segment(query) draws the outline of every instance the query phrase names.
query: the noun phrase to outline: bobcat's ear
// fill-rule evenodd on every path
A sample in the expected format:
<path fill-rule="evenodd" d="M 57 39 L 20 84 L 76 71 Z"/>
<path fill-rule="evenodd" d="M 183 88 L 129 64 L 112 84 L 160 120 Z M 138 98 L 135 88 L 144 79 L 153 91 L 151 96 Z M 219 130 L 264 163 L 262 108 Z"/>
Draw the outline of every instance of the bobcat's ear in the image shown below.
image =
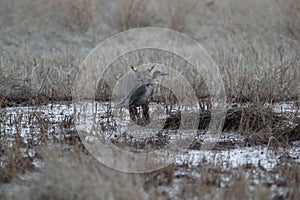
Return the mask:
<path fill-rule="evenodd" d="M 154 68 L 156 66 L 153 66 L 149 69 L 148 70 L 150 73 Z"/>
<path fill-rule="evenodd" d="M 131 69 L 135 72 L 137 72 L 137 70 L 131 65 L 130 64 Z"/>

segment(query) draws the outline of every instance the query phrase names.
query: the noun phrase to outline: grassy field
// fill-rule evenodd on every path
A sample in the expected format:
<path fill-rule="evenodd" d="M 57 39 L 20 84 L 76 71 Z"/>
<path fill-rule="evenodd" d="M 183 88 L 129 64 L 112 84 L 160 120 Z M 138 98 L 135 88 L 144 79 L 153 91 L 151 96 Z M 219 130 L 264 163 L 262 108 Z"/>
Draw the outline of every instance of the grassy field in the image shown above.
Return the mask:
<path fill-rule="evenodd" d="M 48 98 L 52 96 L 63 99 L 70 94 L 75 72 L 84 58 L 98 43 L 112 35 L 130 28 L 149 26 L 157 26 L 170 28 L 181 31 L 195 39 L 208 51 L 221 70 L 226 87 L 227 96 L 237 101 L 241 99 L 251 101 L 269 101 L 297 99 L 299 95 L 299 17 L 298 12 L 299 6 L 297 1 L 291 0 L 285 2 L 268 0 L 263 3 L 257 1 L 249 3 L 242 1 L 229 0 L 225 1 L 167 1 L 163 3 L 126 0 L 112 2 L 84 0 L 72 1 L 33 1 L 27 0 L 22 2 L 10 1 L 1 1 L 1 67 L 1 104 L 6 105 L 6 100 L 24 101 L 37 96 Z"/>
<path fill-rule="evenodd" d="M 81 143 L 74 128 L 73 118 L 63 111 L 54 124 L 51 109 L 61 102 L 68 107 L 72 102 L 71 90 L 76 80 L 76 74 L 83 60 L 94 47 L 106 38 L 125 30 L 148 26 L 169 28 L 189 35 L 204 47 L 219 67 L 225 86 L 228 104 L 242 105 L 241 110 L 227 114 L 228 125 L 237 124 L 233 131 L 237 135 L 243 135 L 242 143 L 237 148 L 259 145 L 266 147 L 273 154 L 278 155 L 283 152 L 299 152 L 300 126 L 299 112 L 300 100 L 300 0 L 252 0 L 166 0 L 162 2 L 155 0 L 146 1 L 142 0 L 38 0 L 1 0 L 0 5 L 0 168 L 0 199 L 172 199 L 298 199 L 300 188 L 300 177 L 299 154 L 295 159 L 288 156 L 282 156 L 278 165 L 269 169 L 262 165 L 241 164 L 240 166 L 232 166 L 225 157 L 217 161 L 210 162 L 205 159 L 195 166 L 187 161 L 180 164 L 176 163 L 158 171 L 142 174 L 127 174 L 116 171 L 101 164 L 91 156 Z M 128 55 L 133 65 L 143 64 L 149 61 L 148 56 L 157 56 L 145 51 L 140 56 Z M 287 113 L 283 111 L 275 113 L 268 106 L 279 102 L 292 105 L 293 113 Z M 194 89 L 200 99 L 209 95 L 205 84 L 193 84 Z M 107 100 L 111 92 L 101 85 L 99 93 L 99 100 Z M 119 58 L 113 65 L 124 65 L 127 59 Z M 49 113 L 40 109 L 42 105 L 48 105 Z M 25 128 L 33 138 L 28 137 L 23 135 Z M 27 111 L 24 107 L 30 106 Z"/>

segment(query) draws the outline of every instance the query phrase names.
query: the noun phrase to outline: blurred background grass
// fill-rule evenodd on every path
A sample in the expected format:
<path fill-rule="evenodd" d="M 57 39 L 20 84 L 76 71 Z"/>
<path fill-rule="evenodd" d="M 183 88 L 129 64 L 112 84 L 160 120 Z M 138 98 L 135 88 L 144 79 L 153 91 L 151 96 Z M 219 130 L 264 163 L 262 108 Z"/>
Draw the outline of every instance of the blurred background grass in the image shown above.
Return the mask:
<path fill-rule="evenodd" d="M 229 100 L 234 101 L 270 101 L 299 100 L 300 86 L 299 82 L 300 72 L 299 46 L 300 40 L 300 2 L 296 0 L 266 0 L 262 2 L 257 0 L 249 2 L 244 0 L 186 0 L 168 0 L 161 2 L 157 0 L 146 1 L 142 0 L 56 0 L 48 1 L 44 0 L 36 1 L 32 0 L 12 1 L 5 0 L 0 2 L 0 40 L 1 44 L 0 65 L 0 101 L 2 106 L 8 105 L 12 102 L 22 102 L 30 100 L 37 102 L 42 102 L 50 98 L 65 100 L 70 97 L 70 91 L 73 84 L 75 73 L 83 59 L 98 43 L 114 34 L 131 28 L 151 26 L 165 27 L 180 31 L 187 34 L 202 44 L 218 65 L 221 71 Z"/>

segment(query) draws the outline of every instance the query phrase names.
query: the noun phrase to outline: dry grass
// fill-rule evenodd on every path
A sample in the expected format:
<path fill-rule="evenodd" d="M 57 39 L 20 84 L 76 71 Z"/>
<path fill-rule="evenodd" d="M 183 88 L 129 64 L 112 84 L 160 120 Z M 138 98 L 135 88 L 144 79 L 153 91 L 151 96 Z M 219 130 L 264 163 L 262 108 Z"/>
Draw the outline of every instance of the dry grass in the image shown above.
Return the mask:
<path fill-rule="evenodd" d="M 37 184 L 29 188 L 24 187 L 24 191 L 12 197 L 15 199 L 39 199 L 43 198 L 58 199 L 106 199 L 120 199 L 125 196 L 130 197 L 130 199 L 142 199 L 145 197 L 145 193 L 142 187 L 140 187 L 141 183 L 139 179 L 129 174 L 123 174 L 105 167 L 91 157 L 87 157 L 85 154 L 73 152 L 66 150 L 63 152 L 59 149 L 42 149 L 45 167 L 41 172 L 42 176 L 37 179 Z"/>
<path fill-rule="evenodd" d="M 96 1 L 88 0 L 38 1 L 30 0 L 16 1 L 5 0 L 0 2 L 0 108 L 19 104 L 36 106 L 49 102 L 62 101 L 71 101 L 71 89 L 74 84 L 77 70 L 85 56 L 102 40 L 120 31 L 138 27 L 153 26 L 167 27 L 188 34 L 202 44 L 220 68 L 229 102 L 252 102 L 254 106 L 250 110 L 244 109 L 240 117 L 239 130 L 251 140 L 269 144 L 270 149 L 276 149 L 288 134 L 299 134 L 299 128 L 286 133 L 281 131 L 278 119 L 263 105 L 268 102 L 293 100 L 299 109 L 300 45 L 300 6 L 298 0 L 270 0 L 260 1 L 232 0 L 190 1 L 174 0 L 158 1 L 132 0 L 110 1 L 102 0 Z M 273 198 L 282 198 L 295 199 L 299 198 L 300 176 L 299 164 L 292 162 L 286 162 L 269 172 L 264 169 L 243 166 L 237 169 L 221 170 L 218 163 L 194 168 L 172 165 L 160 171 L 143 175 L 122 174 L 104 167 L 87 155 L 78 138 L 76 132 L 72 131 L 73 117 L 65 116 L 58 126 L 62 130 L 52 133 L 60 135 L 58 140 L 50 140 L 48 129 L 52 127 L 49 117 L 45 117 L 38 112 L 33 112 L 26 121 L 28 125 L 34 121 L 38 125 L 40 133 L 37 139 L 38 143 L 24 143 L 20 131 L 23 125 L 21 113 L 13 117 L 6 115 L 5 110 L 0 110 L 0 127 L 9 116 L 17 134 L 11 135 L 10 130 L 0 129 L 0 155 L 1 159 L 0 174 L 0 182 L 4 184 L 9 182 L 22 188 L 22 192 L 9 195 L 1 188 L 0 198 L 31 199 L 49 198 L 70 199 L 80 199 L 89 197 L 89 199 L 110 198 L 119 199 L 126 196 L 130 199 L 156 199 L 158 195 L 162 199 L 202 198 L 223 199 L 252 198 L 256 199 Z M 134 64 L 138 65 L 159 60 L 161 52 L 152 52 L 144 50 L 138 55 L 134 52 L 115 61 L 111 67 L 121 68 L 125 65 Z M 209 97 L 204 80 L 191 80 L 191 84 L 199 97 Z M 37 170 L 41 174 L 36 180 L 23 183 L 17 180 L 21 174 Z M 98 100 L 107 100 L 111 92 L 104 84 L 99 86 Z M 176 58 L 175 61 L 166 60 L 171 67 L 185 67 L 189 64 Z M 33 166 L 34 160 L 39 158 L 41 153 L 46 167 L 38 170 Z M 66 146 L 65 150 L 47 148 L 43 150 L 37 147 L 42 144 Z M 273 184 L 287 190 L 283 196 L 272 188 Z M 189 79 L 193 73 L 193 69 L 182 74 Z M 30 155 L 30 149 L 36 150 L 38 154 Z M 116 74 L 110 73 L 108 79 L 114 79 Z"/>
<path fill-rule="evenodd" d="M 40 159 L 40 156 L 36 149 L 39 146 L 54 144 L 67 145 L 73 146 L 83 151 L 85 150 L 76 131 L 74 131 L 74 124 L 72 116 L 64 115 L 58 122 L 53 122 L 53 116 L 49 115 L 45 115 L 43 111 L 36 107 L 30 107 L 28 111 L 15 109 L 14 112 L 9 112 L 4 109 L 0 111 L 0 156 L 1 160 L 0 171 L 0 182 L 9 182 L 23 173 L 30 171 L 36 171 L 37 169 L 33 162 Z"/>
<path fill-rule="evenodd" d="M 270 172 L 262 168 L 251 166 L 242 166 L 238 168 L 231 168 L 225 169 L 221 167 L 225 161 L 221 160 L 215 163 L 204 163 L 199 166 L 195 167 L 176 166 L 172 165 L 164 169 L 152 173 L 142 174 L 129 174 L 121 173 L 106 167 L 101 164 L 93 158 L 86 154 L 73 148 L 62 151 L 53 147 L 40 150 L 44 160 L 44 166 L 39 175 L 29 184 L 25 182 L 14 181 L 13 183 L 17 185 L 19 192 L 7 197 L 10 199 L 38 199 L 42 198 L 69 199 L 69 198 L 78 199 L 86 198 L 91 199 L 107 198 L 112 199 L 121 199 L 125 197 L 132 199 L 142 199 L 146 198 L 155 199 L 189 199 L 193 198 L 218 199 L 238 199 L 243 197 L 244 199 L 278 198 L 298 199 L 300 183 L 299 181 L 300 171 L 298 164 L 282 161 L 281 165 L 276 167 Z M 288 192 L 284 192 L 284 188 L 288 188 Z"/>
<path fill-rule="evenodd" d="M 90 1 L 90 0 L 38 2 L 32 3 L 28 0 L 14 4 L 4 1 L 1 4 L 5 16 L 2 20 L 1 37 L 1 47 L 2 51 L 0 69 L 1 73 L 0 77 L 2 104 L 7 104 L 5 99 L 18 102 L 34 99 L 38 96 L 47 99 L 51 98 L 67 100 L 70 96 L 70 91 L 74 81 L 76 69 L 82 60 L 98 41 L 117 31 L 135 27 L 154 26 L 160 26 L 167 27 L 187 33 L 202 43 L 219 66 L 226 86 L 226 91 L 230 101 L 241 101 L 272 102 L 299 98 L 299 45 L 299 41 L 296 36 L 290 37 L 290 32 L 298 33 L 299 17 L 297 13 L 298 1 L 279 2 L 275 3 L 271 0 L 263 3 L 254 2 L 252 7 L 258 6 L 261 10 L 265 9 L 265 16 L 245 10 L 243 0 L 236 0 L 237 4 L 233 5 L 235 0 L 203 2 L 191 0 L 187 2 L 179 1 L 165 1 L 159 8 L 155 1 L 149 2 L 141 0 L 120 1 L 110 4 L 105 1 Z M 206 88 L 196 86 L 194 90 L 201 91 Z M 281 24 L 287 21 L 288 30 Z M 104 11 L 111 10 L 109 17 Z M 281 13 L 274 17 L 275 12 Z M 18 15 L 11 15 L 18 11 Z M 216 14 L 216 18 L 210 17 Z M 262 16 L 266 20 L 260 20 Z M 104 97 L 107 93 L 101 93 Z"/>
<path fill-rule="evenodd" d="M 2 183 L 6 183 L 11 182 L 12 179 L 18 177 L 19 173 L 25 173 L 26 171 L 30 171 L 34 170 L 34 166 L 32 163 L 33 159 L 31 155 L 29 154 L 29 150 L 28 145 L 23 144 L 25 143 L 20 144 L 20 142 L 9 147 L 5 145 L 5 144 L 2 140 L 1 142 L 2 146 L 0 150 L 1 154 L 0 153 L 1 158 L 6 158 L 6 160 L 3 167 L 1 165 L 0 172 L 0 182 Z"/>

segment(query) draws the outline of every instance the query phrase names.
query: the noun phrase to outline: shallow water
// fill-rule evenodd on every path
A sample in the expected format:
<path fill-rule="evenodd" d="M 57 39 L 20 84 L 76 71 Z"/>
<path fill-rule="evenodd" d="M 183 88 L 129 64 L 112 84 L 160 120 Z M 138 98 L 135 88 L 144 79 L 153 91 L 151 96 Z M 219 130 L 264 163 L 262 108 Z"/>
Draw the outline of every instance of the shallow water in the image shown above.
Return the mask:
<path fill-rule="evenodd" d="M 1 109 L 2 120 L 0 124 L 0 130 L 2 134 L 10 135 L 19 134 L 23 139 L 25 143 L 32 142 L 36 144 L 40 144 L 40 135 L 43 134 L 47 136 L 49 140 L 58 140 L 67 135 L 71 130 L 83 131 L 92 130 L 101 131 L 104 139 L 118 138 L 120 143 L 125 140 L 124 133 L 127 133 L 126 137 L 134 137 L 136 141 L 145 139 L 154 135 L 161 129 L 162 125 L 157 123 L 157 121 L 146 128 L 142 127 L 139 129 L 128 129 L 128 125 L 132 123 L 130 120 L 128 111 L 126 109 L 109 112 L 110 102 L 103 102 L 101 103 L 88 103 L 83 107 L 72 104 L 68 106 L 64 103 L 50 104 L 44 106 L 34 107 L 12 107 Z M 219 160 L 223 160 L 225 166 L 235 167 L 245 165 L 260 165 L 267 169 L 274 167 L 279 162 L 281 157 L 287 157 L 299 163 L 300 163 L 300 146 L 298 142 L 291 143 L 291 148 L 278 150 L 275 154 L 268 150 L 266 146 L 261 146 L 243 147 L 243 137 L 237 133 L 223 133 L 220 137 L 216 138 L 207 134 L 201 134 L 198 136 L 202 142 L 209 142 L 217 145 L 226 142 L 231 144 L 230 149 L 222 148 L 218 150 L 207 150 L 203 151 L 189 150 L 184 154 L 179 156 L 176 160 L 176 164 L 190 163 L 192 166 L 199 165 L 204 158 L 210 162 L 215 162 Z M 291 101 L 287 103 L 279 103 L 274 105 L 274 111 L 279 112 L 296 112 L 297 109 Z M 163 123 L 164 119 L 168 116 L 163 112 L 164 107 L 156 104 L 150 105 L 150 112 Z M 80 113 L 84 119 L 79 122 L 84 122 L 74 126 L 72 115 L 80 110 L 84 110 L 84 114 Z M 83 140 L 90 142 L 98 138 L 98 133 L 87 135 Z M 180 139 L 173 134 L 168 139 L 176 138 L 175 141 Z M 132 127 L 139 128 L 137 125 Z"/>
<path fill-rule="evenodd" d="M 240 166 L 245 166 L 262 167 L 267 170 L 270 170 L 277 166 L 281 163 L 283 159 L 289 159 L 300 164 L 300 142 L 298 141 L 291 144 L 291 148 L 285 149 L 280 149 L 276 151 L 272 151 L 266 146 L 257 145 L 252 147 L 244 147 L 238 146 L 231 149 L 225 150 L 212 150 L 206 151 L 189 150 L 184 154 L 180 156 L 176 159 L 176 164 L 180 165 L 184 165 L 186 163 L 193 167 L 201 165 L 203 160 L 210 163 L 216 163 L 225 168 L 229 168 L 231 167 L 236 168 Z"/>
<path fill-rule="evenodd" d="M 94 134 L 88 134 L 80 139 L 90 142 L 99 139 L 99 135 L 97 131 L 101 130 L 101 138 L 105 140 L 115 139 L 118 143 L 127 142 L 141 142 L 146 138 L 156 136 L 167 116 L 164 112 L 164 106 L 154 104 L 150 106 L 150 115 L 160 119 L 154 123 L 149 125 L 147 129 L 132 129 L 128 128 L 131 123 L 127 109 L 110 111 L 110 105 L 107 101 L 101 103 L 89 103 L 82 107 L 78 105 L 71 104 L 69 106 L 63 103 L 52 104 L 36 107 L 11 107 L 0 110 L 1 119 L 0 124 L 1 138 L 1 142 L 13 144 L 16 134 L 21 136 L 25 144 L 32 144 L 37 145 L 46 144 L 51 145 L 59 144 L 60 148 L 64 149 L 64 140 L 74 133 L 74 129 L 81 132 L 90 132 L 95 129 Z M 288 188 L 272 184 L 281 178 L 275 171 L 284 163 L 289 165 L 293 163 L 300 165 L 300 141 L 291 142 L 290 147 L 284 148 L 278 148 L 276 151 L 268 149 L 267 145 L 255 145 L 248 147 L 244 147 L 244 137 L 236 132 L 227 132 L 223 133 L 218 137 L 206 133 L 203 131 L 198 134 L 197 139 L 199 141 L 212 144 L 211 149 L 201 151 L 201 147 L 192 149 L 187 149 L 176 157 L 175 162 L 176 167 L 173 181 L 171 185 L 165 186 L 160 186 L 157 190 L 168 193 L 171 198 L 180 196 L 185 178 L 186 176 L 188 181 L 195 180 L 204 175 L 203 169 L 213 169 L 220 178 L 220 187 L 227 187 L 233 176 L 231 172 L 237 173 L 242 168 L 247 177 L 250 181 L 249 189 L 252 190 L 255 184 L 259 184 L 262 182 L 272 185 L 270 189 L 274 194 L 279 195 L 286 196 L 288 192 Z M 280 113 L 284 112 L 289 113 L 295 113 L 297 110 L 293 103 L 280 103 L 273 105 L 274 111 Z M 26 182 L 39 177 L 39 172 L 20 174 L 19 179 Z M 2 186 L 4 192 L 8 194 L 12 194 L 20 190 L 15 184 L 6 184 Z M 176 131 L 170 131 L 165 133 L 161 132 L 162 135 L 169 135 L 168 140 L 180 140 L 176 135 Z M 32 163 L 36 168 L 40 169 L 44 167 L 42 159 L 35 158 Z M 80 109 L 85 111 L 81 118 L 81 123 L 75 122 L 76 126 L 74 124 L 74 113 L 78 115 Z M 0 157 L 0 167 L 4 166 L 7 159 L 4 157 Z M 30 154 L 33 158 L 35 155 L 35 150 L 31 149 Z M 43 141 L 45 137 L 49 143 Z M 194 111 L 194 107 L 189 110 Z"/>

